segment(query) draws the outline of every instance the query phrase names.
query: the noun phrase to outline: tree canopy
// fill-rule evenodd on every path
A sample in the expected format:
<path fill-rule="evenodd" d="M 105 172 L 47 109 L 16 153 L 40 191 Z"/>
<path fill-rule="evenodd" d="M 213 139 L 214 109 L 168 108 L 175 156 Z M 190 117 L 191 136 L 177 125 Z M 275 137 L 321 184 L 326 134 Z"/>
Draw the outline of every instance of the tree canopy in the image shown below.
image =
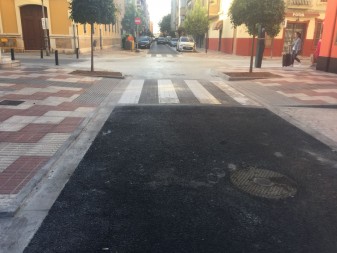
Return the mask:
<path fill-rule="evenodd" d="M 70 2 L 71 18 L 77 23 L 86 24 L 84 23 L 92 24 L 96 23 L 101 24 L 115 24 L 115 10 L 116 12 L 115 6 L 113 0 L 73 0 Z"/>
<path fill-rule="evenodd" d="M 285 7 L 284 0 L 233 0 L 229 10 L 229 17 L 232 24 L 236 27 L 244 24 L 247 28 L 250 35 L 256 36 L 258 32 L 257 24 L 265 28 L 268 34 L 268 30 L 274 29 L 273 27 L 276 25 L 280 26 L 280 25 L 284 19 L 285 13 Z"/>
<path fill-rule="evenodd" d="M 134 4 L 128 4 L 125 9 L 125 13 L 121 23 L 122 23 L 123 30 L 124 30 L 128 33 L 134 34 L 134 33 L 136 29 L 136 25 L 134 21 L 136 17 L 139 17 L 141 20 L 142 27 L 144 27 L 145 31 L 148 31 L 148 25 L 149 25 L 146 20 L 145 15 L 143 11 L 138 9 Z"/>
<path fill-rule="evenodd" d="M 186 32 L 196 37 L 200 35 L 204 35 L 208 30 L 209 24 L 207 13 L 207 9 L 200 4 L 200 0 L 196 1 L 191 11 L 187 13 L 184 23 L 184 27 Z"/>
<path fill-rule="evenodd" d="M 171 32 L 171 14 L 167 14 L 169 15 L 164 16 L 158 24 L 160 29 L 160 32 L 164 34 L 165 35 L 170 34 Z"/>

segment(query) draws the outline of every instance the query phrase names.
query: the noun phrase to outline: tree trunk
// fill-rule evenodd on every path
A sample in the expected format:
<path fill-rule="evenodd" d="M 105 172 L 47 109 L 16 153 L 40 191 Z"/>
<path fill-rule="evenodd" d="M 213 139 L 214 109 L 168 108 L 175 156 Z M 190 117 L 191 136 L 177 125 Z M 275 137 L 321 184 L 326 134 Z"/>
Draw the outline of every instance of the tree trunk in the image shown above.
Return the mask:
<path fill-rule="evenodd" d="M 274 38 L 272 38 L 271 43 L 271 58 L 273 58 L 273 52 L 274 42 Z"/>
<path fill-rule="evenodd" d="M 254 53 L 255 39 L 255 35 L 254 33 L 252 40 L 251 55 L 250 64 L 249 73 L 252 73 L 253 71 L 253 63 Z"/>
<path fill-rule="evenodd" d="M 93 54 L 94 48 L 93 39 L 94 29 L 94 25 L 92 22 L 91 27 L 91 70 L 93 73 L 94 69 L 94 52 Z"/>

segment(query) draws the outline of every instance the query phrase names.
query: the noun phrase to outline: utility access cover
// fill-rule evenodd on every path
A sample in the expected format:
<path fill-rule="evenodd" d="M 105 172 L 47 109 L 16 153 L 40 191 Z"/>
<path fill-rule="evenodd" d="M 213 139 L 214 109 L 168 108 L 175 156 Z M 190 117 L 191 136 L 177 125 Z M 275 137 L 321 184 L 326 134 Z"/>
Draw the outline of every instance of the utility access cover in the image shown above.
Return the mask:
<path fill-rule="evenodd" d="M 292 197 L 296 194 L 297 190 L 296 185 L 292 180 L 285 176 L 279 173 L 273 171 L 261 169 L 251 167 L 247 169 L 240 169 L 235 171 L 231 173 L 230 179 L 233 184 L 237 187 L 243 191 L 255 196 L 272 199 L 283 199 L 288 197 Z"/>

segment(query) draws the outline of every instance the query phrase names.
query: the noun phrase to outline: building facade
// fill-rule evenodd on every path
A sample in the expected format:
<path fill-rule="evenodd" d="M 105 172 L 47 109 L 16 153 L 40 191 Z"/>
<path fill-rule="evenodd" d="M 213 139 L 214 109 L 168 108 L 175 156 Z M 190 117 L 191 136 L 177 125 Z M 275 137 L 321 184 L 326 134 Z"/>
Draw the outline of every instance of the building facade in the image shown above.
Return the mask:
<path fill-rule="evenodd" d="M 303 56 L 310 56 L 315 50 L 322 32 L 322 27 L 325 16 L 327 1 L 325 0 L 286 0 L 286 11 L 285 20 L 277 37 L 273 38 L 266 36 L 265 56 L 280 56 L 285 52 L 289 52 L 289 47 L 292 43 L 294 39 L 294 33 L 299 31 L 302 35 L 303 46 L 301 52 Z M 218 13 L 215 12 L 211 14 L 210 19 L 211 23 L 209 33 L 209 49 L 220 51 L 226 53 L 246 56 L 250 54 L 252 40 L 250 35 L 246 31 L 246 26 L 241 26 L 234 29 L 228 17 L 228 10 L 232 1 L 223 0 L 215 6 L 218 8 Z"/>
<path fill-rule="evenodd" d="M 326 15 L 324 22 L 321 47 L 320 50 L 320 54 L 317 61 L 317 69 L 320 70 L 333 73 L 337 73 L 337 0 L 328 0 Z"/>
<path fill-rule="evenodd" d="M 18 51 L 41 50 L 47 44 L 51 51 L 56 50 L 60 52 L 71 53 L 77 48 L 81 51 L 86 51 L 90 50 L 90 25 L 75 24 L 69 17 L 70 13 L 69 6 L 69 0 L 0 0 L 0 45 L 2 49 L 7 50 L 13 48 Z M 122 32 L 121 27 L 121 21 L 124 14 L 124 0 L 115 0 L 114 3 L 117 8 L 116 19 L 116 23 L 108 25 L 99 25 L 95 24 L 94 38 L 96 47 L 105 48 L 120 45 Z M 44 42 L 46 36 L 48 43 Z"/>
<path fill-rule="evenodd" d="M 286 11 L 285 20 L 277 37 L 273 38 L 266 36 L 265 56 L 280 56 L 289 50 L 289 45 L 291 45 L 294 39 L 294 33 L 299 31 L 302 35 L 303 45 L 302 56 L 310 56 L 315 50 L 321 35 L 323 22 L 325 17 L 325 13 L 327 6 L 327 0 L 284 0 L 286 5 Z M 208 42 L 208 49 L 213 50 L 220 51 L 225 53 L 246 56 L 250 55 L 252 39 L 245 26 L 241 26 L 234 29 L 228 17 L 228 10 L 233 0 L 200 0 L 202 5 L 207 9 L 210 23 L 208 34 L 204 36 Z M 182 0 L 171 0 L 178 1 L 180 11 L 172 18 L 176 20 L 178 26 L 184 22 L 179 22 L 181 19 L 182 8 L 184 11 L 184 16 L 193 6 L 195 0 L 187 0 L 185 6 L 181 4 Z"/>

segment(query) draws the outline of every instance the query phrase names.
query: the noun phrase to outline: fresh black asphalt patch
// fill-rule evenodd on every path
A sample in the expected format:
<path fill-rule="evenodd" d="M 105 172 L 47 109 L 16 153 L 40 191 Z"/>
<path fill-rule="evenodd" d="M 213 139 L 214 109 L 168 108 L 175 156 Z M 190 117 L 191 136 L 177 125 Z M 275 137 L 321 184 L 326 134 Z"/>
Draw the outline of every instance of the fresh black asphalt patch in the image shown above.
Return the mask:
<path fill-rule="evenodd" d="M 255 252 L 328 253 L 337 252 L 337 156 L 335 152 L 265 109 L 217 106 L 131 106 L 118 107 L 114 110 L 70 180 L 67 184 L 25 252 L 207 252 Z M 291 180 L 294 191 L 291 196 L 277 199 L 256 196 L 237 187 L 229 180 L 235 171 L 250 169 L 275 172 Z M 269 181 L 258 177 L 255 182 L 265 187 L 268 194 Z"/>

